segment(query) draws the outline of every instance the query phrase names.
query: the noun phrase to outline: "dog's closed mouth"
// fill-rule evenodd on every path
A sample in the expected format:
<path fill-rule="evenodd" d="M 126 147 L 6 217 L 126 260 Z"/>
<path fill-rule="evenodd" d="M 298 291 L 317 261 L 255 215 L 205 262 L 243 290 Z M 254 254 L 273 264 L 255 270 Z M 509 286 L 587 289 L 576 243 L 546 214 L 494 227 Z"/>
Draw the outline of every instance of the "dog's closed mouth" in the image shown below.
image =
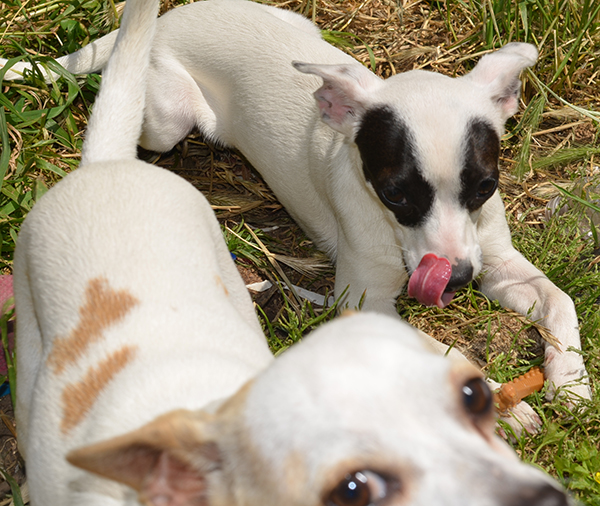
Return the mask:
<path fill-rule="evenodd" d="M 417 299 L 418 301 L 427 306 L 436 306 L 443 308 L 448 305 L 454 296 L 455 291 L 445 291 L 452 273 L 452 268 L 448 259 L 439 257 L 432 253 L 423 256 L 419 265 L 410 278 L 408 286 L 408 295 Z"/>

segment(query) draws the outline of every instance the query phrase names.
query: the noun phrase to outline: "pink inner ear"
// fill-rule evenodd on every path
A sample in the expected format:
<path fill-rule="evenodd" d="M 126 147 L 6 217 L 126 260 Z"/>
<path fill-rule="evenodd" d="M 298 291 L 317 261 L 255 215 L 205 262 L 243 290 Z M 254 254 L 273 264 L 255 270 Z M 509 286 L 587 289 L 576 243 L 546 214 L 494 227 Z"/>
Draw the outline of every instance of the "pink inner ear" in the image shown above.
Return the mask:
<path fill-rule="evenodd" d="M 157 461 L 156 465 L 152 471 L 145 479 L 140 494 L 144 499 L 154 506 L 208 506 L 205 480 L 203 474 L 195 469 L 190 465 L 174 457 L 166 452 L 163 452 Z"/>
<path fill-rule="evenodd" d="M 340 90 L 330 83 L 326 81 L 324 85 L 314 94 L 318 101 L 319 109 L 324 120 L 328 120 L 338 125 L 342 124 L 346 118 L 347 114 L 352 111 L 352 107 L 346 103 L 346 97 Z"/>
<path fill-rule="evenodd" d="M 507 118 L 512 117 L 518 111 L 519 105 L 518 94 L 513 96 L 502 97 L 497 100 L 502 109 L 503 114 Z"/>

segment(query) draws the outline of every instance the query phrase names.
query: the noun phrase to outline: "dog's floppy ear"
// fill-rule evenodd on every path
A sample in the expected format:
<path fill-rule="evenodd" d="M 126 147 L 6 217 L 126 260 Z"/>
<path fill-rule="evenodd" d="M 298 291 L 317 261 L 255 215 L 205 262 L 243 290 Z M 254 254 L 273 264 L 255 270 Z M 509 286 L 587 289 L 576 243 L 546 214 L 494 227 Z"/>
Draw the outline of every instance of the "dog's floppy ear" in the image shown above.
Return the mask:
<path fill-rule="evenodd" d="M 383 83 L 381 79 L 361 65 L 344 65 L 313 64 L 297 62 L 293 62 L 293 66 L 302 73 L 318 75 L 325 82 L 314 94 L 319 106 L 322 120 L 332 128 L 350 138 L 354 136 L 355 128 L 366 110 L 369 100 L 369 94 Z"/>
<path fill-rule="evenodd" d="M 106 478 L 128 485 L 139 493 L 140 500 L 156 506 L 182 506 L 189 505 L 202 506 L 207 505 L 206 474 L 220 467 L 220 454 L 217 444 L 208 440 L 205 434 L 208 417 L 202 413 L 183 410 L 178 410 L 159 417 L 138 430 L 110 440 L 72 451 L 67 455 L 67 459 L 71 464 Z"/>
<path fill-rule="evenodd" d="M 521 84 L 519 77 L 522 70 L 533 65 L 537 60 L 538 52 L 534 45 L 524 43 L 509 43 L 499 50 L 484 56 L 470 73 L 464 76 L 478 84 L 489 87 L 492 99 L 500 106 L 504 121 L 517 112 Z"/>

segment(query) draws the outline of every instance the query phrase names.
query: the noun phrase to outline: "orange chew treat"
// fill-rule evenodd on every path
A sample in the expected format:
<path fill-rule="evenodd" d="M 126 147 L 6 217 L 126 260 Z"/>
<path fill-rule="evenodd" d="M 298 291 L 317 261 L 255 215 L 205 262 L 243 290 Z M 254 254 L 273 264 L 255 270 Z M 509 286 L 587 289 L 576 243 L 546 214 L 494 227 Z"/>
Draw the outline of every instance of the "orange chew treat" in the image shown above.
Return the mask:
<path fill-rule="evenodd" d="M 498 411 L 503 412 L 519 403 L 525 397 L 534 392 L 541 390 L 544 384 L 544 375 L 542 371 L 539 367 L 535 367 L 526 373 L 516 378 L 510 382 L 503 384 L 496 396 L 495 400 L 498 404 Z"/>

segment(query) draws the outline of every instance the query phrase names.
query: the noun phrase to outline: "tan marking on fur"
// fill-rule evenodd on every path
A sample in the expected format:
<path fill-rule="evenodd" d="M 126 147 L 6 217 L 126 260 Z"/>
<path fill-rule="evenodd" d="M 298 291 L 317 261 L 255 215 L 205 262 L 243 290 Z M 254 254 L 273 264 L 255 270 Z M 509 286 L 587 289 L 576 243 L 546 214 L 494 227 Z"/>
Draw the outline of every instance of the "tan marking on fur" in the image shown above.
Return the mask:
<path fill-rule="evenodd" d="M 137 346 L 125 346 L 109 355 L 95 367 L 91 367 L 83 378 L 78 382 L 67 385 L 62 392 L 63 416 L 61 424 L 62 433 L 66 434 L 80 423 L 93 406 L 98 396 L 116 375 L 134 358 Z"/>
<path fill-rule="evenodd" d="M 215 274 L 215 279 L 216 285 L 222 287 L 226 296 L 229 296 L 229 294 L 228 290 L 226 286 L 223 282 L 221 277 L 217 274 Z"/>
<path fill-rule="evenodd" d="M 178 461 L 184 464 L 199 463 L 201 459 L 206 465 L 206 470 L 212 469 L 215 465 L 220 466 L 220 452 L 216 444 L 206 436 L 206 426 L 213 422 L 213 416 L 201 411 L 177 410 L 161 415 L 140 428 L 120 436 L 71 451 L 66 457 L 67 461 L 76 466 L 109 479 L 123 483 L 138 491 L 147 485 L 148 474 L 156 468 L 157 458 L 165 450 Z"/>
<path fill-rule="evenodd" d="M 68 365 L 77 361 L 85 352 L 89 346 L 100 339 L 104 330 L 114 324 L 122 320 L 133 307 L 139 303 L 138 299 L 133 296 L 125 290 L 118 291 L 111 289 L 106 278 L 99 277 L 89 281 L 85 294 L 85 303 L 80 307 L 78 324 L 71 332 L 69 336 L 56 339 L 47 361 L 48 366 L 52 368 L 56 374 L 61 374 Z"/>

